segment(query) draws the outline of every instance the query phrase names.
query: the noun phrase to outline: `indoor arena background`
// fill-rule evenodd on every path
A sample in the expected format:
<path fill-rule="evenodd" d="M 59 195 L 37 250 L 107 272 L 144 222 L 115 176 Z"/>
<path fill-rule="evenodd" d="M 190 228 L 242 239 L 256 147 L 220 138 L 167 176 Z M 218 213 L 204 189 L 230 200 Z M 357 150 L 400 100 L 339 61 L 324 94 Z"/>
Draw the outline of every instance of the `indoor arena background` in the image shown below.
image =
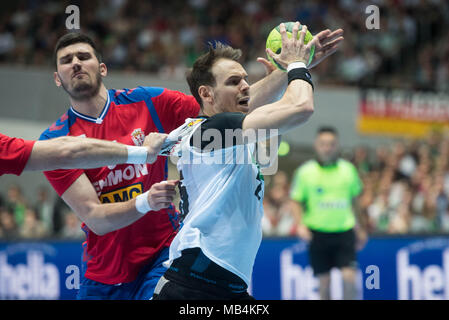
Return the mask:
<path fill-rule="evenodd" d="M 76 21 L 68 7 L 74 4 L 79 10 L 79 30 L 90 33 L 99 44 L 110 73 L 104 82 L 108 88 L 133 88 L 138 85 L 165 87 L 189 93 L 184 76 L 186 70 L 204 49 L 207 41 L 218 40 L 243 50 L 242 61 L 253 83 L 265 75 L 265 69 L 255 58 L 265 56 L 265 41 L 270 30 L 283 21 L 301 21 L 313 33 L 326 28 L 343 28 L 345 40 L 340 51 L 311 71 L 315 84 L 315 113 L 306 124 L 283 136 L 277 174 L 266 176 L 264 238 L 256 260 L 250 290 L 256 299 L 319 299 L 318 284 L 308 263 L 306 244 L 295 235 L 296 227 L 289 204 L 289 187 L 297 167 L 314 156 L 313 143 L 317 127 L 330 124 L 338 129 L 342 155 L 356 166 L 364 186 L 358 205 L 369 226 L 369 241 L 358 255 L 358 284 L 360 299 L 449 299 L 449 6 L 447 1 L 391 0 L 290 1 L 262 0 L 238 1 L 233 0 L 145 1 L 118 0 L 100 1 L 53 1 L 25 0 L 3 2 L 0 17 L 0 133 L 33 140 L 70 106 L 66 94 L 54 84 L 53 48 L 57 39 Z M 41 172 L 17 176 L 5 175 L 0 178 L 0 299 L 74 299 L 79 282 L 83 235 L 77 217 L 57 196 Z M 342 295 L 342 280 L 338 271 L 333 271 L 332 297 L 338 300 Z M 176 169 L 170 163 L 170 176 L 176 177 Z"/>

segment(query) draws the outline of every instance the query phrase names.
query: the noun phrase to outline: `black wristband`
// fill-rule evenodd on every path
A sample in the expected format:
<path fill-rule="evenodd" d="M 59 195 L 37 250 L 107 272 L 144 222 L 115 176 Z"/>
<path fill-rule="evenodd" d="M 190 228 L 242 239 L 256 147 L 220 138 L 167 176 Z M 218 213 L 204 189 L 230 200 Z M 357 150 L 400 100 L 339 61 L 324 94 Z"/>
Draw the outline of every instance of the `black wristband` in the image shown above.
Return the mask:
<path fill-rule="evenodd" d="M 313 84 L 311 75 L 308 70 L 307 68 L 297 68 L 293 69 L 288 72 L 288 83 L 289 85 L 291 81 L 299 79 L 308 82 L 312 87 L 312 89 L 314 89 L 314 85 Z"/>

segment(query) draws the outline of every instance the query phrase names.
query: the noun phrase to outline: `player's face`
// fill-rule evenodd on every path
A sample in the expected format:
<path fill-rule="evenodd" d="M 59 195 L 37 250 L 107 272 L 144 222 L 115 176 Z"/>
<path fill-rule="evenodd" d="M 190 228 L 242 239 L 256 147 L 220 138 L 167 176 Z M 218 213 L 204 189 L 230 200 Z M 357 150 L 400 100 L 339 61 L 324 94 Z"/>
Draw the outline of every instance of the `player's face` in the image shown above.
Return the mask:
<path fill-rule="evenodd" d="M 94 50 L 88 43 L 76 43 L 60 49 L 57 53 L 57 72 L 55 72 L 55 82 L 57 86 L 62 86 L 67 93 L 75 100 L 85 100 L 94 97 L 99 91 L 102 82 L 101 78 L 106 75 L 107 71 L 106 66 L 102 63 L 100 63 L 95 55 Z"/>
<path fill-rule="evenodd" d="M 315 144 L 315 150 L 320 161 L 327 163 L 335 160 L 338 154 L 338 141 L 337 137 L 333 134 L 328 132 L 323 132 L 316 137 Z"/>
<path fill-rule="evenodd" d="M 226 59 L 220 59 L 212 66 L 212 74 L 214 75 L 216 82 L 216 86 L 212 88 L 213 96 L 213 105 L 216 112 L 240 112 L 247 113 L 249 109 L 248 102 L 249 104 L 249 91 L 250 87 L 247 82 L 247 74 L 241 64 L 232 60 Z"/>

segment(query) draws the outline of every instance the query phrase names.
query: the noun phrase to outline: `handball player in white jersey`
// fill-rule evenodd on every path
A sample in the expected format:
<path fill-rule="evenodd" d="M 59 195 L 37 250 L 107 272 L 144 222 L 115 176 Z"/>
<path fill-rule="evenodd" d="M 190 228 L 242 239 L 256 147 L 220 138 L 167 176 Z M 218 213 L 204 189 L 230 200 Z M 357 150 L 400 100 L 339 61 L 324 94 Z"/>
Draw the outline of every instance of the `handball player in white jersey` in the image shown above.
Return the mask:
<path fill-rule="evenodd" d="M 342 29 L 332 32 L 327 30 L 318 34 L 308 44 L 304 44 L 305 26 L 300 30 L 297 22 L 292 31 L 292 38 L 288 38 L 284 23 L 280 27 L 283 42 L 281 54 L 267 51 L 277 62 L 288 70 L 288 86 L 282 98 L 276 102 L 251 110 L 248 106 L 250 94 L 246 71 L 238 61 L 241 51 L 219 43 L 197 59 L 187 78 L 191 92 L 201 106 L 201 116 L 197 119 L 186 120 L 191 130 L 172 151 L 180 157 L 177 166 L 180 173 L 181 212 L 184 216 L 183 225 L 170 246 L 169 260 L 170 266 L 156 286 L 154 299 L 197 300 L 211 299 L 216 300 L 222 299 L 243 300 L 252 298 L 247 292 L 255 259 L 262 238 L 261 221 L 263 214 L 263 179 L 254 153 L 257 143 L 267 139 L 267 135 L 256 135 L 259 128 L 270 134 L 281 134 L 304 123 L 313 114 L 313 84 L 306 65 L 313 44 L 318 48 L 316 59 L 320 61 L 334 52 L 342 40 Z"/>

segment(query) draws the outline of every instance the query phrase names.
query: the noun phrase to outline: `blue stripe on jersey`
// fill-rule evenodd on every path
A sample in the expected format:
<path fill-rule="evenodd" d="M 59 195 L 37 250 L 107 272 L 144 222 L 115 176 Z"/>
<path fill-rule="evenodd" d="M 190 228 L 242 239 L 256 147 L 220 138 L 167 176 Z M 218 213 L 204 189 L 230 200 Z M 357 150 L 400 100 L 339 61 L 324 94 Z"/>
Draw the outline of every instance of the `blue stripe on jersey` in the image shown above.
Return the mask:
<path fill-rule="evenodd" d="M 165 133 L 161 122 L 159 118 L 156 110 L 151 100 L 152 99 L 149 99 L 145 101 L 150 112 L 152 118 L 157 128 L 160 133 Z"/>
<path fill-rule="evenodd" d="M 171 204 L 170 205 L 166 211 L 172 226 L 173 230 L 176 231 L 179 227 L 179 214 L 175 207 Z"/>
<path fill-rule="evenodd" d="M 76 117 L 69 109 L 69 110 L 54 123 L 48 128 L 40 135 L 39 140 L 46 140 L 64 136 L 66 136 L 69 134 L 69 130 L 71 126 L 75 123 Z"/>
<path fill-rule="evenodd" d="M 81 274 L 84 278 L 84 276 L 87 270 L 87 264 L 89 260 L 87 250 L 87 240 L 83 242 L 81 246 L 82 246 L 81 261 Z M 85 232 L 86 236 L 86 239 L 88 239 L 89 230 L 87 228 L 80 228 Z"/>
<path fill-rule="evenodd" d="M 111 94 L 112 98 L 118 105 L 123 104 L 127 104 L 141 101 L 145 102 L 150 113 L 152 119 L 155 125 L 160 133 L 165 133 L 165 131 L 152 101 L 152 98 L 156 97 L 162 94 L 165 88 L 157 87 L 147 87 L 139 86 L 139 87 L 132 89 L 125 88 L 121 90 L 115 90 L 115 94 Z"/>
<path fill-rule="evenodd" d="M 113 100 L 118 104 L 128 104 L 134 102 L 143 101 L 149 98 L 153 98 L 159 96 L 166 89 L 159 87 L 147 87 L 139 86 L 133 89 L 125 88 L 118 90 L 110 90 L 115 92 L 113 96 Z"/>
<path fill-rule="evenodd" d="M 153 97 L 156 97 L 162 94 L 164 90 L 164 88 L 156 87 L 141 87 L 146 94 L 144 95 L 144 99 L 146 103 L 148 109 L 151 115 L 153 121 L 157 128 L 160 133 L 165 133 L 165 132 L 152 100 Z"/>

